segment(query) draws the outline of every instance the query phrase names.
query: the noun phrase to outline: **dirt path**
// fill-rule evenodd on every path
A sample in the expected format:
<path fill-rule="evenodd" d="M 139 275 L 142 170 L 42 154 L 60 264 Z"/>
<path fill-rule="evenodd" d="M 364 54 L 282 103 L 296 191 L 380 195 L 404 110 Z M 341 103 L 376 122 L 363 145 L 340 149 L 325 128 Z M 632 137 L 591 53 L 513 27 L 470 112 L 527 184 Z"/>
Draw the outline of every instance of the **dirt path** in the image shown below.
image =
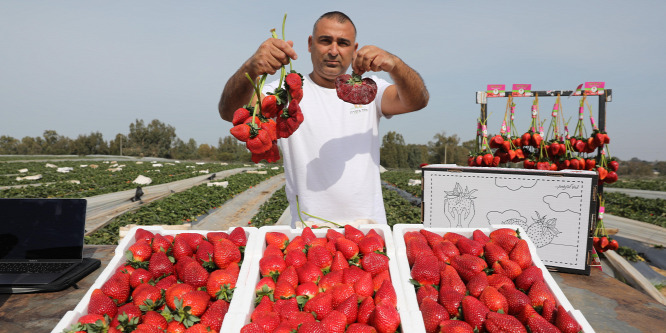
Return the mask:
<path fill-rule="evenodd" d="M 221 207 L 192 226 L 192 229 L 203 230 L 226 230 L 231 227 L 246 226 L 251 219 L 258 211 L 260 206 L 270 198 L 274 192 L 284 186 L 285 182 L 285 178 L 284 174 L 279 174 L 268 179 L 236 196 L 224 204 Z"/>

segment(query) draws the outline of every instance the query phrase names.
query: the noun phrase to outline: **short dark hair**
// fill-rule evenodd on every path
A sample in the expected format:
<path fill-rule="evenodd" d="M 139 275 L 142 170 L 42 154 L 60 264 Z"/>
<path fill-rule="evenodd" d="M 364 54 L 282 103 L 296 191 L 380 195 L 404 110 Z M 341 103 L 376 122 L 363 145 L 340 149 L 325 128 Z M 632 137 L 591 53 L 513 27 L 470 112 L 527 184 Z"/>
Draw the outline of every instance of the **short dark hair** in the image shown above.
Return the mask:
<path fill-rule="evenodd" d="M 356 38 L 357 32 L 356 28 L 351 18 L 345 14 L 339 11 L 331 11 L 326 13 L 325 13 L 319 17 L 315 23 L 314 23 L 312 35 L 315 35 L 315 30 L 317 25 L 320 21 L 320 20 L 325 18 L 327 19 L 331 19 L 335 20 L 340 23 L 344 23 L 348 21 L 352 24 L 353 28 L 354 28 L 355 36 Z"/>

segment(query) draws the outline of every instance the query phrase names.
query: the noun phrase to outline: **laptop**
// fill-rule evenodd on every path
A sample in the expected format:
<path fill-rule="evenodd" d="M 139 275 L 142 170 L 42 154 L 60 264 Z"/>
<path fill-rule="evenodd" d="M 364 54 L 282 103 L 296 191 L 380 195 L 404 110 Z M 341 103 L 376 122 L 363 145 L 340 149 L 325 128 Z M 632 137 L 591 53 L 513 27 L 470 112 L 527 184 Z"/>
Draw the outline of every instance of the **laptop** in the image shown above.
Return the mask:
<path fill-rule="evenodd" d="M 71 284 L 72 277 L 81 278 L 99 266 L 99 259 L 89 260 L 83 258 L 86 209 L 87 201 L 83 199 L 52 199 L 2 198 L 0 202 L 0 292 L 25 292 L 63 289 Z M 57 281 L 67 282 L 63 285 Z"/>

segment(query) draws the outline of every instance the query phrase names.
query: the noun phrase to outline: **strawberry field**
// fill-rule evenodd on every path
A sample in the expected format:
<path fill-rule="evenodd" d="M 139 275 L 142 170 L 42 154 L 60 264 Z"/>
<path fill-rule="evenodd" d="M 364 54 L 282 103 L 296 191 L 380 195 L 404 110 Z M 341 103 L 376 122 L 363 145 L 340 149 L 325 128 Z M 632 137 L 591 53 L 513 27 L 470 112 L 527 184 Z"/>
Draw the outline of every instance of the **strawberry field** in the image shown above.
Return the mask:
<path fill-rule="evenodd" d="M 22 162 L 0 163 L 0 187 L 6 187 L 0 191 L 0 197 L 9 198 L 48 198 L 52 197 L 69 198 L 80 198 L 132 189 L 136 188 L 137 184 L 132 182 L 141 175 L 152 179 L 151 185 L 161 184 L 189 178 L 197 176 L 241 167 L 241 164 L 202 163 L 188 162 L 173 162 L 156 163 L 133 161 L 121 161 L 117 162 L 103 161 L 60 161 L 51 163 L 45 162 Z"/>
<path fill-rule="evenodd" d="M 659 199 L 649 199 L 629 196 L 621 193 L 616 193 L 604 192 L 605 204 L 605 211 L 610 214 L 656 225 L 666 228 L 666 204 L 665 200 Z"/>
<path fill-rule="evenodd" d="M 166 198 L 151 203 L 135 211 L 123 214 L 111 221 L 108 225 L 86 237 L 86 244 L 117 244 L 119 236 L 119 228 L 128 224 L 151 225 L 171 225 L 195 222 L 223 204 L 238 194 L 281 172 L 281 170 L 268 170 L 266 174 L 248 173 L 240 173 L 224 178 L 230 183 L 226 188 L 214 186 L 200 185 L 183 192 L 175 193 Z"/>

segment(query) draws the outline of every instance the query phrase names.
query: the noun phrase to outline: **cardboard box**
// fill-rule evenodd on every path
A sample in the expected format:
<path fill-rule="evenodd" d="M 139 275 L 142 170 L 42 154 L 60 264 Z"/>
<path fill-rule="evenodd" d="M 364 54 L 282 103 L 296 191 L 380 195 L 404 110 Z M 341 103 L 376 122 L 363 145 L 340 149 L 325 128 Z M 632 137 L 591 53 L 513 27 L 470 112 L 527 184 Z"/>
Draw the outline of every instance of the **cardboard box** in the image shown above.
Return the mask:
<path fill-rule="evenodd" d="M 403 291 L 406 297 L 407 308 L 412 309 L 414 314 L 412 318 L 413 323 L 419 321 L 423 322 L 422 315 L 419 309 L 414 286 L 410 284 L 411 274 L 411 269 L 408 262 L 406 254 L 406 245 L 404 239 L 405 232 L 414 231 L 419 231 L 425 228 L 424 225 L 416 224 L 398 224 L 393 226 L 393 233 L 396 255 L 400 272 L 400 281 L 405 288 Z M 541 269 L 545 281 L 548 286 L 555 297 L 558 305 L 562 305 L 567 312 L 578 321 L 585 333 L 595 332 L 580 311 L 573 308 L 573 307 L 549 272 L 537 253 L 535 244 L 526 238 L 532 256 L 533 264 Z M 489 235 L 491 231 L 501 228 L 511 227 L 513 229 L 517 229 L 523 234 L 526 232 L 520 226 L 498 225 L 492 225 L 486 228 L 426 228 L 426 229 L 439 235 L 443 235 L 448 232 L 455 232 L 471 239 L 474 230 L 478 229 Z"/>
<path fill-rule="evenodd" d="M 134 236 L 138 228 L 142 228 L 155 234 L 168 235 L 175 235 L 181 233 L 197 233 L 205 235 L 211 230 L 186 230 L 168 229 L 158 226 L 134 226 L 120 242 L 116 248 L 114 256 L 74 309 L 67 312 L 52 331 L 52 333 L 60 333 L 68 329 L 77 322 L 81 316 L 88 314 L 88 305 L 93 290 L 101 288 L 102 286 L 126 261 L 125 253 L 135 241 Z M 227 318 L 234 318 L 233 316 L 229 317 L 229 313 L 238 312 L 242 298 L 238 296 L 244 294 L 245 282 L 249 272 L 249 262 L 253 262 L 252 253 L 246 250 L 252 246 L 250 245 L 258 242 L 255 238 L 258 233 L 258 229 L 254 227 L 243 227 L 247 238 L 247 244 L 243 259 L 243 263 L 240 268 L 237 285 L 220 333 L 225 332 L 236 332 L 231 330 L 225 330 L 224 324 L 228 321 Z M 230 233 L 234 228 L 227 230 L 215 230 Z"/>
<path fill-rule="evenodd" d="M 506 168 L 461 167 L 446 165 L 428 165 L 423 168 L 423 187 L 422 221 L 426 228 L 486 228 L 494 224 L 520 225 L 525 231 L 523 237 L 530 238 L 537 247 L 537 253 L 546 266 L 562 271 L 590 275 L 588 255 L 591 248 L 590 233 L 594 225 L 597 209 L 597 172 L 572 170 L 562 171 L 548 171 Z"/>

